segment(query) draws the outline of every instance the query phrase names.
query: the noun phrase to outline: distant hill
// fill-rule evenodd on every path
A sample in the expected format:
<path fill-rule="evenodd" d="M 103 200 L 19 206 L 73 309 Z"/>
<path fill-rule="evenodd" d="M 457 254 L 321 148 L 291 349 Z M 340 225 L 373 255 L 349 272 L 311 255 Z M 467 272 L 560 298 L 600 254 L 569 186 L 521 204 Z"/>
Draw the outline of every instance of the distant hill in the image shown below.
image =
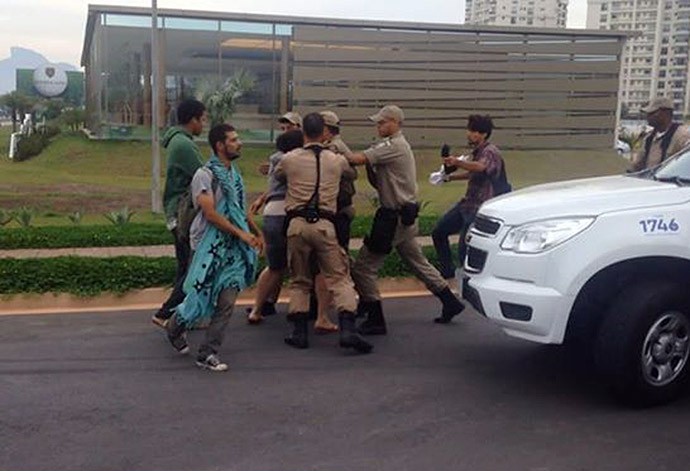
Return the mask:
<path fill-rule="evenodd" d="M 10 50 L 10 57 L 0 61 L 0 95 L 15 90 L 16 86 L 16 69 L 28 68 L 32 69 L 51 61 L 44 56 L 37 52 L 32 50 L 20 47 L 12 47 Z M 66 71 L 75 71 L 80 69 L 70 64 L 64 63 L 57 63 Z"/>

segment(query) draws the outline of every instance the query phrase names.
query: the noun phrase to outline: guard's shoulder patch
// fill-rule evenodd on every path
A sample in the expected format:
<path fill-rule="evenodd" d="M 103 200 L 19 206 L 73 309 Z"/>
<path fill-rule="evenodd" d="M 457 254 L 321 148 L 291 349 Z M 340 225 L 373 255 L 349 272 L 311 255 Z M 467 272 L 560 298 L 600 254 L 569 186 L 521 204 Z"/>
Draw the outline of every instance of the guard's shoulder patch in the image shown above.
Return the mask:
<path fill-rule="evenodd" d="M 374 149 L 375 148 L 389 147 L 392 146 L 392 142 L 390 138 L 387 138 L 374 145 Z"/>

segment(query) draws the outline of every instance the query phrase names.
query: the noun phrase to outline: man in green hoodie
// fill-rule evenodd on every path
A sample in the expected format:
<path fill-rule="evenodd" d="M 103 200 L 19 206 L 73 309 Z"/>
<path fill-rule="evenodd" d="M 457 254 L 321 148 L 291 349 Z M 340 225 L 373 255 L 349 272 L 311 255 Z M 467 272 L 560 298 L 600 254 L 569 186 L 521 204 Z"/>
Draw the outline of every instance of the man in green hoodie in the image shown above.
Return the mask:
<path fill-rule="evenodd" d="M 167 157 L 167 165 L 166 180 L 163 200 L 167 225 L 173 235 L 177 265 L 174 289 L 158 311 L 152 318 L 152 323 L 164 328 L 172 314 L 172 310 L 184 300 L 183 284 L 190 257 L 190 251 L 188 234 L 183 234 L 178 231 L 177 216 L 179 199 L 189 188 L 193 177 L 197 169 L 203 165 L 201 152 L 193 140 L 194 136 L 199 136 L 202 132 L 207 119 L 205 105 L 194 99 L 188 99 L 181 102 L 177 109 L 178 126 L 170 128 L 163 137 L 162 144 L 166 149 Z"/>

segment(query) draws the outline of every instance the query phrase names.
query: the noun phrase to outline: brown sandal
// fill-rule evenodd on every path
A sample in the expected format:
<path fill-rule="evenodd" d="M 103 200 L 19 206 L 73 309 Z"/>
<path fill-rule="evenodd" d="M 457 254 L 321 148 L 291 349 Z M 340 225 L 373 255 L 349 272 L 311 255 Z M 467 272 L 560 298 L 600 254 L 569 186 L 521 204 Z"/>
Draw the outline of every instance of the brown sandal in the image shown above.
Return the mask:
<path fill-rule="evenodd" d="M 251 308 L 247 308 L 247 313 L 248 313 L 246 318 L 249 325 L 257 325 L 263 322 L 264 318 L 260 315 L 257 316 L 259 317 L 252 317 L 252 312 Z"/>
<path fill-rule="evenodd" d="M 325 335 L 333 333 L 338 332 L 339 328 L 336 324 L 331 326 L 324 327 L 320 326 L 314 326 L 314 333 L 318 335 Z"/>

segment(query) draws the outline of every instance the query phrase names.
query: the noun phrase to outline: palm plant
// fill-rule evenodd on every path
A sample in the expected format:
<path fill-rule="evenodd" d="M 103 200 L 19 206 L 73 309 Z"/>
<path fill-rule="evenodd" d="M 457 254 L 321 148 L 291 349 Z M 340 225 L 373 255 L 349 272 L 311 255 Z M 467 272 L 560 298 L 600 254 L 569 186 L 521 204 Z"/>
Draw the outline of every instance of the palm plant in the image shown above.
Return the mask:
<path fill-rule="evenodd" d="M 75 211 L 74 213 L 70 214 L 67 216 L 70 221 L 75 225 L 79 225 L 81 222 L 82 217 L 82 213 L 79 211 Z"/>
<path fill-rule="evenodd" d="M 13 91 L 4 95 L 0 96 L 0 106 L 3 106 L 9 109 L 11 116 L 13 133 L 17 131 L 17 123 L 21 118 L 22 115 L 30 111 L 34 105 L 36 100 L 32 97 L 18 91 Z"/>
<path fill-rule="evenodd" d="M 104 217 L 110 221 L 114 225 L 119 226 L 123 226 L 129 223 L 135 212 L 128 210 L 130 209 L 126 206 L 118 211 L 112 211 L 108 213 L 104 214 Z"/>
<path fill-rule="evenodd" d="M 14 217 L 17 221 L 22 227 L 30 227 L 32 220 L 33 216 L 33 212 L 30 208 L 26 207 L 22 207 L 15 213 Z"/>
<path fill-rule="evenodd" d="M 197 87 L 197 98 L 205 104 L 211 125 L 213 126 L 225 122 L 235 111 L 237 100 L 244 95 L 254 89 L 256 81 L 255 77 L 251 73 L 245 69 L 238 69 L 234 74 L 223 82 L 214 78 L 208 78 L 201 80 Z"/>
<path fill-rule="evenodd" d="M 11 222 L 14 218 L 14 214 L 11 212 L 0 208 L 0 226 L 4 226 Z"/>

